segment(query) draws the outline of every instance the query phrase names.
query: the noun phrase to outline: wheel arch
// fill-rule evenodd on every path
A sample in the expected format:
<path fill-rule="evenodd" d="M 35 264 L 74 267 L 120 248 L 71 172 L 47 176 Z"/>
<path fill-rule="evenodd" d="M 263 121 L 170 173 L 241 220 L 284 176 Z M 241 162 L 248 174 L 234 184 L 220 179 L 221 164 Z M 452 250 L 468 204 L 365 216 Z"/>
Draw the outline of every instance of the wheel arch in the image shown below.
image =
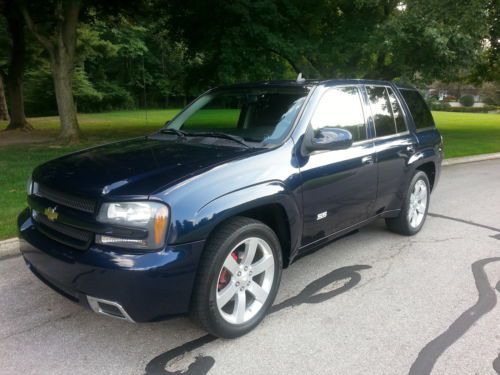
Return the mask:
<path fill-rule="evenodd" d="M 252 218 L 260 221 L 269 226 L 276 233 L 282 248 L 284 267 L 288 266 L 296 251 L 302 231 L 299 207 L 294 196 L 281 181 L 270 181 L 258 184 L 223 195 L 209 202 L 197 211 L 195 215 L 195 221 L 190 223 L 189 230 L 183 230 L 182 225 L 176 227 L 172 241 L 178 243 L 202 240 L 208 240 L 210 236 L 220 225 L 234 217 L 240 216 Z"/>
<path fill-rule="evenodd" d="M 424 172 L 429 180 L 431 192 L 433 189 L 435 184 L 436 178 L 436 165 L 434 161 L 428 161 L 423 163 L 416 167 L 416 171 L 417 170 Z"/>
<path fill-rule="evenodd" d="M 258 206 L 239 213 L 237 216 L 241 216 L 251 218 L 262 222 L 271 228 L 277 236 L 280 242 L 282 252 L 284 268 L 288 266 L 290 262 L 291 244 L 291 239 L 290 222 L 287 213 L 282 205 L 278 203 L 271 203 Z M 230 220 L 231 218 L 226 219 Z"/>

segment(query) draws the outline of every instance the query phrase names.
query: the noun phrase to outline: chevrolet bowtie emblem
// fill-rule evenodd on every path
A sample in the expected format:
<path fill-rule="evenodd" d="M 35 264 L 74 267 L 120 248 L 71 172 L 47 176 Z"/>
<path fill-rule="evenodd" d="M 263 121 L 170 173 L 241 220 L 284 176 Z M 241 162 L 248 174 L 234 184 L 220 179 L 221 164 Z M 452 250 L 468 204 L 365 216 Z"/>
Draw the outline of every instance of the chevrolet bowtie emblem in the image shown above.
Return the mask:
<path fill-rule="evenodd" d="M 54 221 L 58 218 L 58 214 L 56 211 L 56 207 L 53 208 L 49 207 L 45 209 L 44 212 L 45 215 L 49 221 Z"/>

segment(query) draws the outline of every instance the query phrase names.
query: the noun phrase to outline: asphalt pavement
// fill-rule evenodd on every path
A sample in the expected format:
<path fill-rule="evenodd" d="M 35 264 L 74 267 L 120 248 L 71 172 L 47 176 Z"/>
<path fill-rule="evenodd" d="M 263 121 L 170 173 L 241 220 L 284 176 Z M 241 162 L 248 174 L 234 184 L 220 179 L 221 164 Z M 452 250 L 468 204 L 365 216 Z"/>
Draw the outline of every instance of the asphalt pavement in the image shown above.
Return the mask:
<path fill-rule="evenodd" d="M 387 231 L 383 221 L 378 221 L 354 234 L 341 239 L 301 259 L 284 271 L 279 294 L 273 310 L 256 330 L 237 340 L 222 340 L 207 335 L 184 317 L 151 324 L 134 324 L 97 315 L 61 297 L 36 279 L 25 266 L 21 256 L 10 256 L 0 260 L 0 374 L 360 374 L 500 374 L 500 257 L 500 159 L 445 167 L 439 185 L 431 197 L 430 214 L 421 232 L 413 237 L 398 236 Z"/>

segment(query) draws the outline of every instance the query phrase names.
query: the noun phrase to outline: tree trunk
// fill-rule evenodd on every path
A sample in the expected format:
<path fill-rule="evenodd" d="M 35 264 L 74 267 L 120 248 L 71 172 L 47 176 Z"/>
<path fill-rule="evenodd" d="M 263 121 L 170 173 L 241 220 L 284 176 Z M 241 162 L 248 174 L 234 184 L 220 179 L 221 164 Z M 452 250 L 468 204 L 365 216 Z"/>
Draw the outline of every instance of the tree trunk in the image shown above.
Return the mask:
<path fill-rule="evenodd" d="M 9 116 L 4 87 L 3 80 L 3 76 L 4 75 L 0 74 L 0 120 L 5 120 L 9 121 Z"/>
<path fill-rule="evenodd" d="M 51 54 L 51 65 L 57 103 L 60 120 L 60 128 L 59 141 L 66 143 L 70 143 L 78 141 L 80 134 L 80 130 L 77 118 L 76 109 L 73 93 L 73 80 L 74 58 L 76 43 L 76 32 L 80 7 L 80 0 L 67 0 L 60 3 L 63 15 L 63 19 L 59 27 L 57 45 Z"/>
<path fill-rule="evenodd" d="M 72 90 L 72 64 L 69 64 L 64 57 L 61 59 L 57 59 L 60 61 L 52 61 L 51 65 L 58 111 L 60 119 L 60 127 L 59 140 L 64 143 L 70 143 L 78 141 L 80 135 L 80 131 L 76 113 L 76 108 Z"/>
<path fill-rule="evenodd" d="M 10 121 L 7 130 L 19 129 L 28 130 L 32 130 L 32 127 L 26 120 L 24 105 L 23 86 L 23 81 L 25 58 L 25 45 L 24 26 L 21 17 L 14 9 L 10 9 L 8 20 L 8 27 L 12 42 L 12 47 L 10 53 L 10 58 L 6 82 L 10 111 Z"/>
<path fill-rule="evenodd" d="M 20 8 L 27 25 L 41 44 L 45 47 L 49 54 L 57 104 L 60 121 L 60 126 L 59 141 L 66 143 L 70 143 L 78 141 L 80 134 L 80 128 L 77 120 L 76 109 L 72 88 L 73 79 L 74 59 L 76 44 L 76 32 L 81 4 L 79 0 L 57 0 L 55 6 L 58 17 L 58 21 L 55 29 L 56 41 L 40 32 L 31 17 L 25 3 L 21 2 Z"/>

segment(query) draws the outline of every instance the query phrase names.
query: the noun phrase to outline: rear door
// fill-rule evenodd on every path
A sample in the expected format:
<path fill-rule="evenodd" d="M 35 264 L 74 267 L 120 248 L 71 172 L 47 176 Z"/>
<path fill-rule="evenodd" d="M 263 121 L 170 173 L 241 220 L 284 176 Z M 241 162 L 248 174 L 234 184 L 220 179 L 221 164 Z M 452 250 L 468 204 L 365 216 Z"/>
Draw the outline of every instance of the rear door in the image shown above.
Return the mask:
<path fill-rule="evenodd" d="M 378 173 L 377 198 L 374 211 L 379 212 L 400 208 L 403 197 L 401 193 L 403 187 L 408 179 L 409 167 L 409 160 L 416 151 L 417 145 L 415 136 L 409 130 L 399 98 L 393 89 L 387 85 L 366 85 L 365 88 L 375 129 L 375 137 L 374 144 L 376 153 Z"/>
<path fill-rule="evenodd" d="M 377 169 L 375 162 L 373 143 L 369 136 L 360 87 L 354 86 L 335 86 L 327 89 L 320 98 L 309 124 L 314 129 L 326 127 L 334 127 L 348 129 L 353 136 L 354 143 L 349 149 L 332 151 L 317 151 L 307 156 L 305 163 L 301 168 L 304 218 L 303 240 L 302 245 L 309 244 L 364 220 L 372 214 L 372 208 L 376 197 Z"/>

